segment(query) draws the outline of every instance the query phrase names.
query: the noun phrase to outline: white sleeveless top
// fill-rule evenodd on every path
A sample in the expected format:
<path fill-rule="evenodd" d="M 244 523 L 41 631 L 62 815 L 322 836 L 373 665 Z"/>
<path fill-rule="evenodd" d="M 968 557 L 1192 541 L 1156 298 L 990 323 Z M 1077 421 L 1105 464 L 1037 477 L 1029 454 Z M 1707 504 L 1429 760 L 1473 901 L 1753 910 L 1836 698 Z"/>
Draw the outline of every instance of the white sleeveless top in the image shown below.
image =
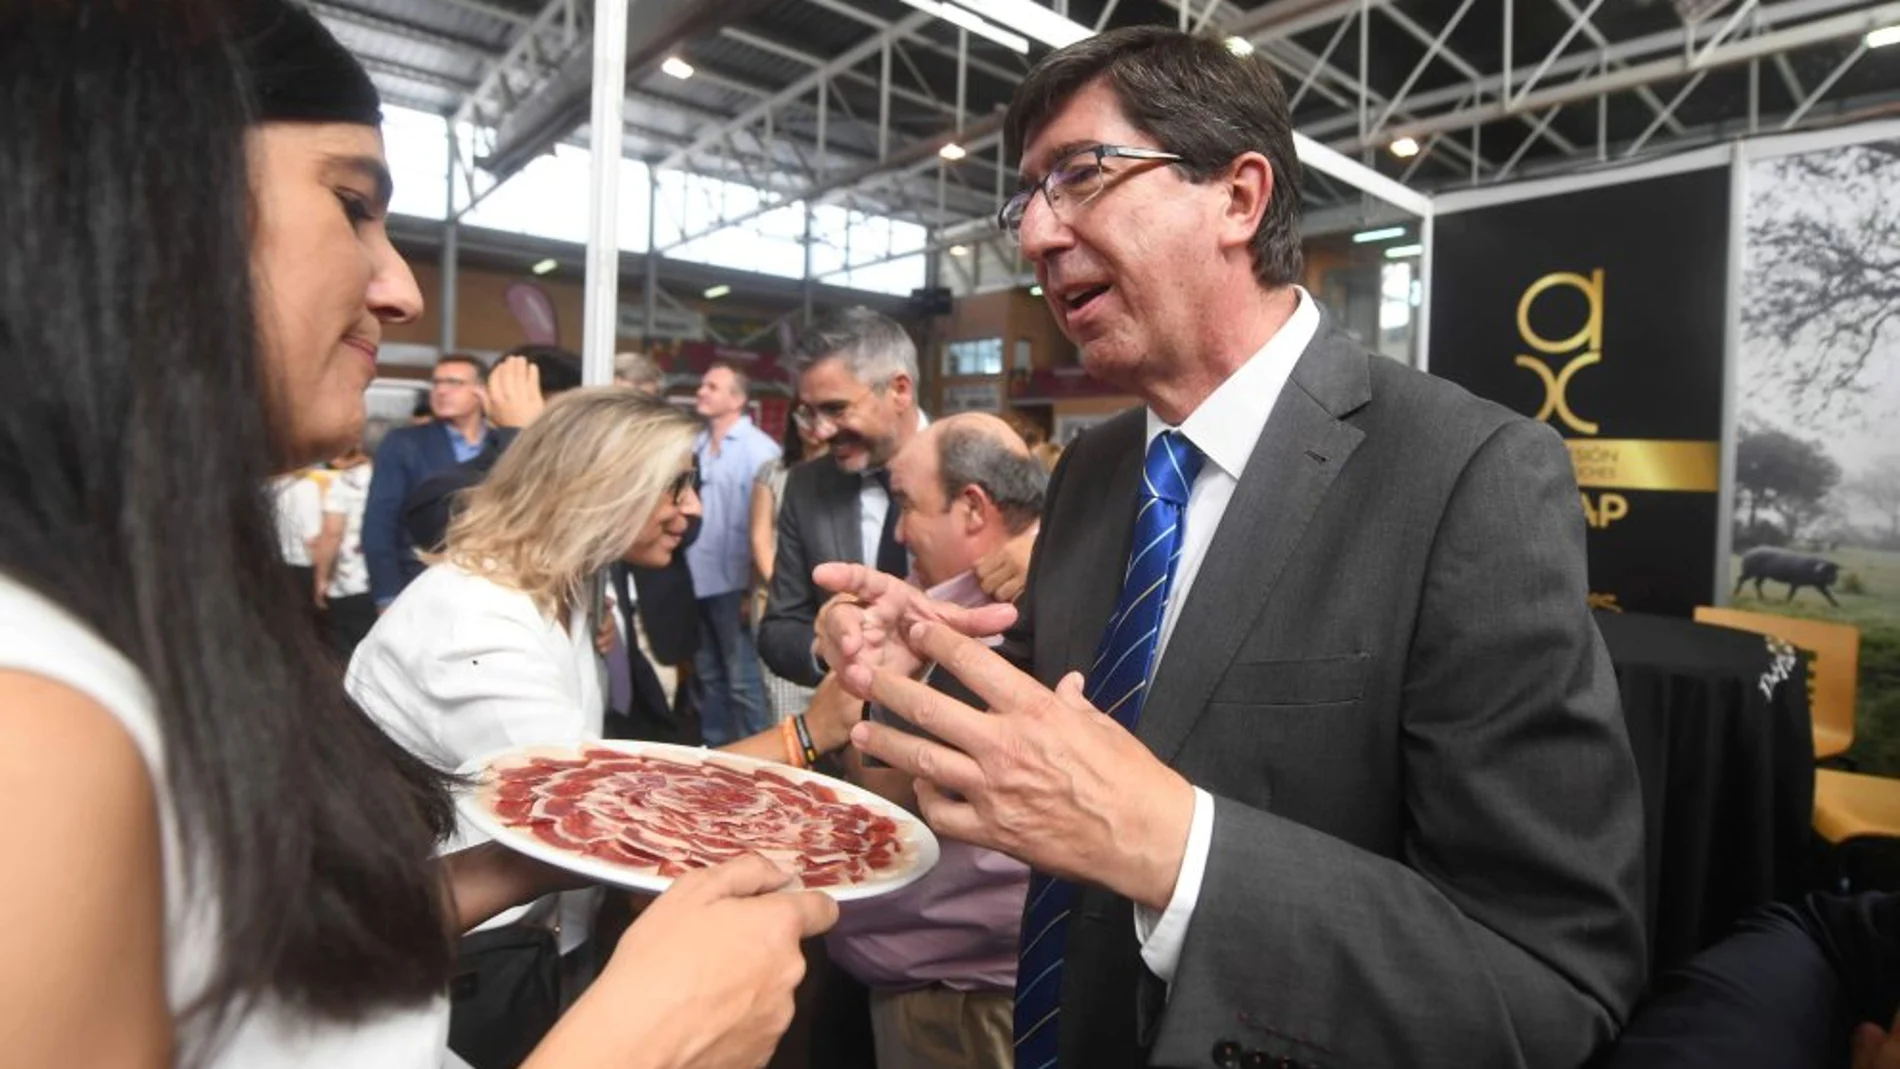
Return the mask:
<path fill-rule="evenodd" d="M 71 614 L 0 573 L 0 668 L 40 675 L 82 693 L 117 717 L 143 757 L 155 790 L 161 834 L 165 904 L 165 983 L 174 1018 L 205 988 L 220 936 L 215 895 L 205 893 L 201 883 L 186 894 L 185 871 L 168 785 L 161 732 L 153 700 L 138 669 Z M 175 1038 L 176 1063 L 208 1069 L 293 1069 L 342 1066 L 351 1069 L 433 1069 L 464 1064 L 447 1050 L 449 1003 L 440 996 L 424 1007 L 392 1012 L 349 1026 L 295 1015 L 273 999 L 262 999 L 238 1017 L 213 1046 L 199 1017 L 181 1027 Z"/>

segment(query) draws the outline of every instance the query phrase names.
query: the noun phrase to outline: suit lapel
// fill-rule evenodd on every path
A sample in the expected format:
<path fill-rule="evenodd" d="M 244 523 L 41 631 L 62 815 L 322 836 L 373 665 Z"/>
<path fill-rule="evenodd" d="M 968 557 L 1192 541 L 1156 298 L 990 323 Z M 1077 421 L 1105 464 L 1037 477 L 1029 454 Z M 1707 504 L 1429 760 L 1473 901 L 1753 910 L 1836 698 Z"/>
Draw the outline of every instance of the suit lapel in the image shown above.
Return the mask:
<path fill-rule="evenodd" d="M 832 557 L 814 559 L 814 564 L 827 560 L 838 560 L 850 563 L 863 563 L 863 551 L 860 518 L 860 495 L 862 476 L 842 470 L 834 463 L 831 467 L 829 482 L 831 505 L 823 511 L 832 525 L 833 544 L 838 552 Z"/>
<path fill-rule="evenodd" d="M 1078 450 L 1096 446 L 1102 451 L 1086 465 L 1079 463 L 1064 478 L 1077 484 L 1064 490 L 1073 499 L 1079 497 L 1081 505 L 1058 535 L 1061 550 L 1053 549 L 1044 559 L 1054 574 L 1044 589 L 1060 593 L 1046 608 L 1039 602 L 1035 612 L 1052 620 L 1050 633 L 1056 636 L 1060 670 L 1044 674 L 1051 686 L 1065 671 L 1089 669 L 1118 596 L 1129 551 L 1141 470 L 1145 423 L 1144 410 L 1138 409 L 1106 426 L 1091 431 Z"/>
<path fill-rule="evenodd" d="M 438 422 L 428 427 L 424 436 L 424 442 L 426 457 L 425 461 L 431 470 L 442 470 L 455 465 L 455 455 L 448 436 L 456 432 L 445 424 Z"/>
<path fill-rule="evenodd" d="M 1279 578 L 1332 483 L 1364 435 L 1339 419 L 1370 399 L 1366 354 L 1326 321 L 1296 365 L 1245 468 L 1197 574 L 1144 704 L 1137 733 L 1163 761 L 1171 760 L 1202 711 L 1209 694 L 1264 609 Z"/>

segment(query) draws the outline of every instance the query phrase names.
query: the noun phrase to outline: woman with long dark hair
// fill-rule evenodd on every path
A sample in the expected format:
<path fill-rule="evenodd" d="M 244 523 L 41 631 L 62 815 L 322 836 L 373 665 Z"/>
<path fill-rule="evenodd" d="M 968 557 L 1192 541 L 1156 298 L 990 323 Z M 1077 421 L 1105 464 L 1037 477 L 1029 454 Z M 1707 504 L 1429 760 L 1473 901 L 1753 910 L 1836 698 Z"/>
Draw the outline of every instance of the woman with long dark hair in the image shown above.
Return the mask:
<path fill-rule="evenodd" d="M 346 702 L 297 589 L 279 564 L 262 487 L 268 474 L 338 452 L 358 435 L 381 324 L 418 315 L 421 297 L 382 226 L 389 193 L 375 92 L 360 68 L 308 13 L 281 0 L 70 1 L 0 8 L 0 382 L 0 777 L 13 804 L 0 825 L 0 912 L 14 923 L 0 955 L 0 1064 L 418 1067 L 442 1064 L 451 933 L 552 888 L 549 873 L 492 848 L 429 860 L 452 818 L 444 783 Z M 836 907 L 814 894 L 763 895 L 786 877 L 760 860 L 683 878 L 628 934 L 607 970 L 537 1051 L 529 1065 L 750 1066 L 762 1060 L 789 1017 L 799 935 L 828 925 Z"/>

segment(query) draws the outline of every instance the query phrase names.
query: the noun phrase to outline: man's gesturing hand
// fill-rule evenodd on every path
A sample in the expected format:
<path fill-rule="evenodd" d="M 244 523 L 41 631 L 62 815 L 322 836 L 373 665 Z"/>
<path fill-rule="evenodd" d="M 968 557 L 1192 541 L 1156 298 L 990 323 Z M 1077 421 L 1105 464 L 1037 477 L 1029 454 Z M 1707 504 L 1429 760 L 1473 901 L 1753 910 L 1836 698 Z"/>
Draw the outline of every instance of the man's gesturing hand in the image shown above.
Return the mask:
<path fill-rule="evenodd" d="M 932 827 L 945 835 L 1009 854 L 1044 872 L 1103 886 L 1158 912 L 1168 906 L 1184 855 L 1194 808 L 1193 788 L 1116 721 L 1093 708 L 1083 696 L 1083 676 L 1072 672 L 1052 692 L 974 640 L 936 623 L 915 623 L 906 633 L 908 648 L 952 673 L 991 707 L 986 714 L 899 673 L 859 665 L 846 670 L 846 685 L 866 688 L 876 700 L 942 741 L 937 743 L 871 722 L 854 726 L 851 739 L 863 751 L 917 777 L 920 809 Z"/>
<path fill-rule="evenodd" d="M 926 662 L 903 643 L 903 628 L 917 621 L 941 622 L 969 636 L 995 636 L 1015 621 L 1015 610 L 1006 604 L 969 609 L 934 600 L 899 578 L 860 565 L 833 562 L 818 566 L 812 573 L 816 584 L 837 594 L 820 609 L 815 621 L 815 653 L 833 670 L 856 666 L 886 669 L 904 675 L 912 675 Z M 861 698 L 868 697 L 869 676 L 843 676 L 846 688 Z"/>

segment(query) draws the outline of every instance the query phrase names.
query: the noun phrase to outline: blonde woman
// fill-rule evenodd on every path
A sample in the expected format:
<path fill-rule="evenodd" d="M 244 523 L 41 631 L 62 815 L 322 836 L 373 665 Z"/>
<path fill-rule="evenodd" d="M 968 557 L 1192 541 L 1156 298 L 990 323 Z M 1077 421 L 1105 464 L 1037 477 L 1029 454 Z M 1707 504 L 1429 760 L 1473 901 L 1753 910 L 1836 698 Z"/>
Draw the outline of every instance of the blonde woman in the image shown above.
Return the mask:
<path fill-rule="evenodd" d="M 570 390 L 554 400 L 503 454 L 486 480 L 465 493 L 464 508 L 449 527 L 444 550 L 379 619 L 350 662 L 345 685 L 352 697 L 404 748 L 439 768 L 452 769 L 483 753 L 520 745 L 569 745 L 600 736 L 604 712 L 603 673 L 594 639 L 599 573 L 616 560 L 649 567 L 665 567 L 700 508 L 692 447 L 699 423 L 678 409 L 622 386 Z M 563 955 L 584 942 L 593 906 L 592 893 L 568 893 L 557 909 L 549 899 L 497 918 L 493 925 L 558 919 Z M 823 691 L 797 726 L 816 751 L 842 747 L 858 704 L 836 687 Z M 727 749 L 767 759 L 804 761 L 805 746 L 791 747 L 777 730 L 739 741 Z"/>
<path fill-rule="evenodd" d="M 378 621 L 351 661 L 345 686 L 403 747 L 439 767 L 454 768 L 471 757 L 515 745 L 572 743 L 600 735 L 604 706 L 600 661 L 594 640 L 599 574 L 614 561 L 659 568 L 667 564 L 700 507 L 692 446 L 699 423 L 678 409 L 620 386 L 572 390 L 555 399 L 500 458 L 488 479 L 465 493 L 464 507 L 448 530 L 444 550 Z M 817 703 L 806 723 L 817 750 L 835 749 L 845 741 L 849 700 Z M 739 741 L 728 749 L 774 760 L 788 757 L 777 731 Z"/>
<path fill-rule="evenodd" d="M 381 616 L 352 659 L 346 681 L 348 691 L 402 746 L 438 767 L 453 768 L 472 756 L 517 744 L 572 744 L 600 733 L 603 703 L 598 657 L 592 639 L 595 576 L 611 562 L 666 563 L 698 506 L 691 452 L 695 424 L 689 417 L 621 388 L 578 390 L 556 399 L 501 457 L 487 480 L 465 493 L 464 509 L 450 526 L 444 552 Z"/>

